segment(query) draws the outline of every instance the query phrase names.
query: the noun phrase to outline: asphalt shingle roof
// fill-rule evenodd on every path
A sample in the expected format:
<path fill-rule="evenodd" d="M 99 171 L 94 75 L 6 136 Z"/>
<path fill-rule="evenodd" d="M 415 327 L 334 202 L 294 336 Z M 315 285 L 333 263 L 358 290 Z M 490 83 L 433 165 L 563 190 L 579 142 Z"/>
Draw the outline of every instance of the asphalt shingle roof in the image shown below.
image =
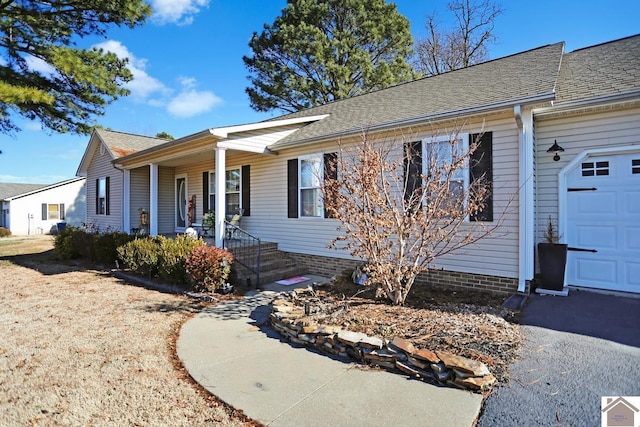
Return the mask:
<path fill-rule="evenodd" d="M 564 45 L 557 43 L 447 73 L 402 84 L 378 91 L 342 100 L 276 118 L 281 119 L 324 114 L 331 114 L 327 118 L 310 124 L 274 145 L 274 149 L 294 143 L 381 126 L 422 118 L 426 119 L 440 115 L 462 113 L 467 110 L 501 104 L 554 93 Z"/>
<path fill-rule="evenodd" d="M 132 134 L 102 129 L 95 130 L 105 143 L 115 159 L 156 146 L 169 142 L 167 140 L 158 138 Z"/>
<path fill-rule="evenodd" d="M 640 34 L 629 37 L 574 51 L 564 55 L 558 80 L 557 101 L 562 102 L 591 98 L 606 95 L 612 95 L 640 89 Z"/>
<path fill-rule="evenodd" d="M 0 200 L 5 200 L 8 198 L 13 197 L 36 190 L 40 188 L 47 187 L 49 184 L 36 184 L 14 183 L 0 183 Z"/>

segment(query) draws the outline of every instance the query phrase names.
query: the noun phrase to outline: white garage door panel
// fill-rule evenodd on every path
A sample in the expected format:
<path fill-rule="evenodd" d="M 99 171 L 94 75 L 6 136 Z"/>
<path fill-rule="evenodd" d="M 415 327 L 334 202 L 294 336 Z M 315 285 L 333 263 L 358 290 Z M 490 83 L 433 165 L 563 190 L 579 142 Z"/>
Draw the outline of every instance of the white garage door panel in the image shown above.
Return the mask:
<path fill-rule="evenodd" d="M 626 227 L 625 232 L 625 250 L 636 251 L 640 252 L 640 227 Z M 640 217 L 638 220 L 640 221 Z"/>
<path fill-rule="evenodd" d="M 631 291 L 636 292 L 640 292 L 640 262 L 629 262 L 626 266 L 626 274 L 628 283 L 632 287 Z"/>
<path fill-rule="evenodd" d="M 617 248 L 616 227 L 610 226 L 598 226 L 576 225 L 575 230 L 575 236 L 576 234 L 575 243 L 571 246 L 585 248 L 592 248 L 596 246 L 603 248 Z"/>
<path fill-rule="evenodd" d="M 576 215 L 583 216 L 592 216 L 604 214 L 608 214 L 615 215 L 617 211 L 616 206 L 617 206 L 616 193 L 613 191 L 606 191 L 600 190 L 595 192 L 573 192 L 576 199 Z"/>
<path fill-rule="evenodd" d="M 633 214 L 640 214 L 640 191 L 625 191 L 624 193 L 625 201 L 626 213 Z"/>
<path fill-rule="evenodd" d="M 640 159 L 640 153 L 593 157 L 588 157 L 567 174 L 567 188 L 582 189 L 586 191 L 568 191 L 567 196 L 567 206 L 566 243 L 571 247 L 598 251 L 594 253 L 589 252 L 569 251 L 567 263 L 567 283 L 573 285 L 640 293 L 640 173 L 632 174 L 632 159 Z"/>
<path fill-rule="evenodd" d="M 596 285 L 605 284 L 603 285 L 613 286 L 617 281 L 617 262 L 614 260 L 595 260 L 594 257 L 581 255 L 583 256 L 577 256 L 575 261 L 576 263 L 577 279 L 585 284 Z"/>

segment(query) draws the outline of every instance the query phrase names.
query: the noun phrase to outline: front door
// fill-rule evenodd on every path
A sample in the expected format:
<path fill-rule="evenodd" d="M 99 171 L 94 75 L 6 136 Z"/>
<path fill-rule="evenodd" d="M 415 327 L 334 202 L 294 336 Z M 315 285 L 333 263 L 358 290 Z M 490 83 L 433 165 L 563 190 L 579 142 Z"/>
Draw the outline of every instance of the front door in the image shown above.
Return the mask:
<path fill-rule="evenodd" d="M 184 231 L 186 227 L 187 223 L 187 180 L 186 176 L 176 176 L 175 187 L 175 204 L 176 216 L 175 214 L 176 222 L 175 227 L 177 231 Z"/>

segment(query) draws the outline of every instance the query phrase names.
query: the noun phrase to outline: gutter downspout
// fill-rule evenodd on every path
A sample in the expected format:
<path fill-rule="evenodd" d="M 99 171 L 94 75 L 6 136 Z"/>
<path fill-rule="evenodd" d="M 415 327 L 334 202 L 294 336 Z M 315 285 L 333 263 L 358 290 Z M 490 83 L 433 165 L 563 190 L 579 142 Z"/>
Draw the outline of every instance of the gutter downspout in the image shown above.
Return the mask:
<path fill-rule="evenodd" d="M 518 293 L 524 293 L 528 282 L 532 280 L 534 275 L 534 251 L 535 247 L 534 238 L 534 151 L 533 128 L 533 117 L 531 109 L 523 111 L 520 105 L 515 105 L 514 110 L 514 116 L 518 130 L 519 186 L 518 209 L 519 220 L 518 224 L 519 238 Z"/>

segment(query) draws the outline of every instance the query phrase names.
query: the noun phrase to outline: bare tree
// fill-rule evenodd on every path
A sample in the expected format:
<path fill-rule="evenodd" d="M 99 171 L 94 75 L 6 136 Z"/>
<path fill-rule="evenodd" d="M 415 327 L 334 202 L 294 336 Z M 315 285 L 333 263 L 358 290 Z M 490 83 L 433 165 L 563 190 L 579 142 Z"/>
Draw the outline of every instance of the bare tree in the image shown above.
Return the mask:
<path fill-rule="evenodd" d="M 425 39 L 416 41 L 416 59 L 414 65 L 416 71 L 427 76 L 435 75 L 472 65 L 488 59 L 488 45 L 495 42 L 496 38 L 493 33 L 495 20 L 503 11 L 501 5 L 491 0 L 453 0 L 447 4 L 448 10 L 454 14 L 456 23 L 451 29 L 443 30 L 435 12 L 428 16 L 426 27 L 428 33 Z"/>
<path fill-rule="evenodd" d="M 435 259 L 476 242 L 490 234 L 501 222 L 467 221 L 484 209 L 491 192 L 491 185 L 485 175 L 466 181 L 462 174 L 467 173 L 480 139 L 477 135 L 466 150 L 458 131 L 451 133 L 448 139 L 426 144 L 424 149 L 417 147 L 416 143 L 371 140 L 366 131 L 354 145 L 341 144 L 334 164 L 327 166 L 336 170 L 327 174 L 336 178 L 325 178 L 323 189 L 325 208 L 330 216 L 339 220 L 341 235 L 332 241 L 331 247 L 348 251 L 351 255 L 367 261 L 364 268 L 369 284 L 376 286 L 378 296 L 385 295 L 394 305 L 403 304 L 418 275 L 430 267 Z"/>

